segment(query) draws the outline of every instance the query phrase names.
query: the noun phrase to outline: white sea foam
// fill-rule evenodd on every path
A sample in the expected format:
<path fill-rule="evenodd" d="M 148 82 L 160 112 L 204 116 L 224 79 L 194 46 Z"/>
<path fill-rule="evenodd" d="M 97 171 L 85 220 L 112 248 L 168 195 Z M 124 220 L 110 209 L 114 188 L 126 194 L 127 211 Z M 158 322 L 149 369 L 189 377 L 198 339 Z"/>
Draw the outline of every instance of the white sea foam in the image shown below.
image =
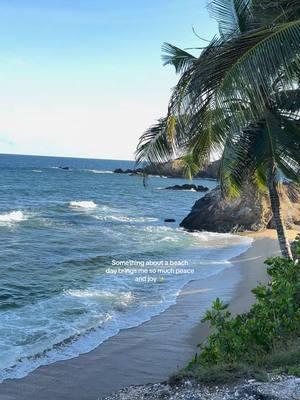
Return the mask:
<path fill-rule="evenodd" d="M 90 169 L 86 169 L 82 171 L 84 171 L 93 173 L 98 174 L 111 174 L 114 172 L 110 170 L 100 170 Z"/>
<path fill-rule="evenodd" d="M 169 177 L 168 176 L 160 175 L 153 175 L 149 174 L 148 177 L 159 178 L 168 179 Z"/>
<path fill-rule="evenodd" d="M 93 209 L 97 207 L 97 204 L 92 201 L 71 201 L 69 204 L 70 207 L 73 208 L 80 208 L 89 209 Z"/>
<path fill-rule="evenodd" d="M 157 233 L 166 232 L 166 231 L 170 232 L 172 231 L 176 233 L 176 230 L 170 227 L 161 225 L 163 226 L 157 225 L 159 226 L 146 226 L 144 229 L 144 231 L 152 233 Z"/>
<path fill-rule="evenodd" d="M 23 212 L 21 211 L 13 211 L 5 214 L 1 214 L 0 217 L 0 223 L 14 223 L 23 221 L 27 219 Z"/>
<path fill-rule="evenodd" d="M 184 234 L 190 236 L 193 240 L 195 245 L 197 246 L 201 245 L 202 248 L 209 247 L 213 248 L 226 247 L 231 247 L 235 245 L 248 246 L 252 243 L 252 239 L 248 237 L 243 237 L 229 233 L 204 232 L 188 232 L 184 231 Z"/>
<path fill-rule="evenodd" d="M 42 170 L 38 170 L 34 169 L 34 170 L 31 171 L 37 173 L 42 173 Z"/>
<path fill-rule="evenodd" d="M 162 237 L 161 241 L 174 242 L 176 242 L 180 240 L 181 239 L 179 239 L 175 237 L 167 236 L 163 238 Z"/>
<path fill-rule="evenodd" d="M 135 222 L 139 223 L 148 222 L 155 222 L 159 220 L 157 218 L 149 217 L 134 217 L 118 215 L 107 215 L 101 216 L 97 215 L 99 216 L 95 216 L 96 219 L 104 221 L 115 221 L 127 223 L 130 222 Z"/>
<path fill-rule="evenodd" d="M 111 301 L 117 301 L 121 305 L 126 306 L 134 301 L 134 295 L 130 292 L 120 292 L 115 290 L 113 291 L 108 290 L 86 289 L 81 290 L 69 290 L 65 292 L 66 295 L 77 298 L 86 299 L 104 300 Z"/>
<path fill-rule="evenodd" d="M 176 190 L 173 191 L 176 192 L 193 192 L 198 193 L 197 190 L 196 191 L 193 187 L 192 189 Z M 168 188 L 164 187 L 156 187 L 157 190 L 165 190 Z"/>

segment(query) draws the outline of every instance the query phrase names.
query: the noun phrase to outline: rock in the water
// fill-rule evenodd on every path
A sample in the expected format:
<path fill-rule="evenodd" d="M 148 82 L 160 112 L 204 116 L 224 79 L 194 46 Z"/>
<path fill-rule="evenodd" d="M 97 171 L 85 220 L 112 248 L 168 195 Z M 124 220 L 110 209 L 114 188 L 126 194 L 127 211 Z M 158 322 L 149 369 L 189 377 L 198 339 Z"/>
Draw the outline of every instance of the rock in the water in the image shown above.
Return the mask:
<path fill-rule="evenodd" d="M 114 170 L 114 173 L 122 174 L 126 172 L 122 169 L 120 168 L 118 168 Z"/>
<path fill-rule="evenodd" d="M 167 223 L 172 222 L 176 222 L 176 220 L 174 219 L 168 218 L 163 221 L 165 222 L 169 222 Z"/>
<path fill-rule="evenodd" d="M 136 175 L 141 174 L 143 170 L 141 168 L 135 169 L 129 169 L 123 170 L 122 168 L 118 168 L 114 170 L 114 173 L 119 174 L 125 174 Z"/>
<path fill-rule="evenodd" d="M 254 186 L 248 184 L 240 197 L 235 199 L 223 199 L 220 188 L 216 188 L 197 201 L 194 205 L 189 215 L 181 222 L 180 226 L 190 230 L 201 230 L 217 232 L 259 231 L 268 228 L 273 228 L 275 227 L 269 200 L 268 195 L 264 194 L 258 193 Z M 288 184 L 284 184 L 281 191 L 282 207 L 282 211 L 287 229 L 294 229 L 300 226 L 300 193 L 293 190 Z"/>
<path fill-rule="evenodd" d="M 188 190 L 200 192 L 205 192 L 209 191 L 209 188 L 201 185 L 189 184 L 184 184 L 182 185 L 176 185 L 168 187 L 167 187 L 164 189 L 171 190 Z"/>

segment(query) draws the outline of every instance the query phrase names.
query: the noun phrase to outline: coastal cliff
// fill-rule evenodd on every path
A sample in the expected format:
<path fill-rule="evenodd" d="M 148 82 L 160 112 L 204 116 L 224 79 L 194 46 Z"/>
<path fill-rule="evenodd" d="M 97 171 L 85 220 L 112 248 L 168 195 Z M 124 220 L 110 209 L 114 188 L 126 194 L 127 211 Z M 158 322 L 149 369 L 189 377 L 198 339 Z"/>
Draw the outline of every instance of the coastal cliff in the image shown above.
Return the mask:
<path fill-rule="evenodd" d="M 153 164 L 149 165 L 144 168 L 132 169 L 123 170 L 119 168 L 114 171 L 116 173 L 122 174 L 122 173 L 135 175 L 144 173 L 148 175 L 164 176 L 172 178 L 184 178 L 184 167 L 182 162 L 179 158 L 165 163 L 157 164 Z M 195 178 L 210 179 L 217 179 L 220 162 L 218 160 L 210 163 L 195 176 Z"/>
<path fill-rule="evenodd" d="M 247 185 L 241 196 L 235 199 L 227 199 L 222 197 L 220 187 L 214 189 L 196 202 L 187 217 L 179 225 L 189 230 L 200 230 L 220 232 L 259 231 L 268 228 L 274 228 L 274 223 L 271 209 L 269 199 L 267 194 L 258 193 L 254 186 Z M 289 185 L 285 184 L 281 188 L 282 210 L 287 229 L 296 229 L 300 227 L 300 192 L 292 189 Z"/>

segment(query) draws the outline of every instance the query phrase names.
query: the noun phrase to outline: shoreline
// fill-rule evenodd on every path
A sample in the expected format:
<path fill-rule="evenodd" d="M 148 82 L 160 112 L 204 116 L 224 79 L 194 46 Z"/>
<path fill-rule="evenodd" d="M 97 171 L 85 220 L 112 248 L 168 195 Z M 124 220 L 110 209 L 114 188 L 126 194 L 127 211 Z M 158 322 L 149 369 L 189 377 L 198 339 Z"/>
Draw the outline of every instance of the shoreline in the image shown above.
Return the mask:
<path fill-rule="evenodd" d="M 0 395 L 3 400 L 17 400 L 27 398 L 40 400 L 42 391 L 44 400 L 52 399 L 63 400 L 92 400 L 131 385 L 138 385 L 163 381 L 180 369 L 193 357 L 198 350 L 197 345 L 204 340 L 208 333 L 208 327 L 200 322 L 205 310 L 210 307 L 212 299 L 219 297 L 230 303 L 230 310 L 234 313 L 246 311 L 254 298 L 250 290 L 260 282 L 264 283 L 268 280 L 266 269 L 263 265 L 263 260 L 278 251 L 277 242 L 273 239 L 263 237 L 255 239 L 247 251 L 230 260 L 232 266 L 217 274 L 203 280 L 196 280 L 189 283 L 180 291 L 175 304 L 170 306 L 167 310 L 136 327 L 122 330 L 115 336 L 108 339 L 95 349 L 74 359 L 63 361 L 40 367 L 24 378 L 4 381 L 0 386 Z M 205 291 L 205 299 L 202 298 Z"/>

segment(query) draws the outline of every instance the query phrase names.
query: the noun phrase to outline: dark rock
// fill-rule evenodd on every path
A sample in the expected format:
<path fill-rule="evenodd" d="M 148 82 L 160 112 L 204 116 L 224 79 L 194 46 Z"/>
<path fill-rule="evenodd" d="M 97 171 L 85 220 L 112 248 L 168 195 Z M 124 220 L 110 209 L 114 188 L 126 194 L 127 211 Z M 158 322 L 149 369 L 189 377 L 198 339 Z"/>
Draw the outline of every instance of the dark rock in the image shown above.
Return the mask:
<path fill-rule="evenodd" d="M 175 219 L 167 218 L 169 219 L 165 219 L 164 222 L 176 222 L 176 220 Z"/>
<path fill-rule="evenodd" d="M 240 198 L 232 199 L 227 199 L 222 197 L 220 188 L 216 188 L 197 201 L 188 216 L 179 225 L 189 230 L 200 230 L 218 232 L 259 231 L 268 228 L 274 228 L 274 223 L 268 195 L 266 194 L 258 193 L 254 186 L 247 184 Z M 292 229 L 299 227 L 300 213 L 300 193 L 292 190 L 290 186 L 285 184 L 281 189 L 282 209 L 285 222 L 287 228 Z"/>
<path fill-rule="evenodd" d="M 133 170 L 132 171 L 130 174 L 130 176 L 141 175 L 143 175 L 143 170 L 140 168 Z"/>
<path fill-rule="evenodd" d="M 135 171 L 134 170 L 130 169 L 123 170 L 122 168 L 118 168 L 114 170 L 114 173 L 123 174 L 131 174 Z"/>
<path fill-rule="evenodd" d="M 118 168 L 114 170 L 114 173 L 120 174 L 124 174 L 137 175 L 142 173 L 144 171 L 140 168 L 134 169 L 129 169 L 123 170 L 122 168 Z"/>
<path fill-rule="evenodd" d="M 171 190 L 191 190 L 199 192 L 205 192 L 209 191 L 209 188 L 201 185 L 189 184 L 185 184 L 181 185 L 178 185 L 167 187 L 164 189 Z"/>
<path fill-rule="evenodd" d="M 196 191 L 201 192 L 206 192 L 210 190 L 208 187 L 200 185 L 198 185 Z"/>

